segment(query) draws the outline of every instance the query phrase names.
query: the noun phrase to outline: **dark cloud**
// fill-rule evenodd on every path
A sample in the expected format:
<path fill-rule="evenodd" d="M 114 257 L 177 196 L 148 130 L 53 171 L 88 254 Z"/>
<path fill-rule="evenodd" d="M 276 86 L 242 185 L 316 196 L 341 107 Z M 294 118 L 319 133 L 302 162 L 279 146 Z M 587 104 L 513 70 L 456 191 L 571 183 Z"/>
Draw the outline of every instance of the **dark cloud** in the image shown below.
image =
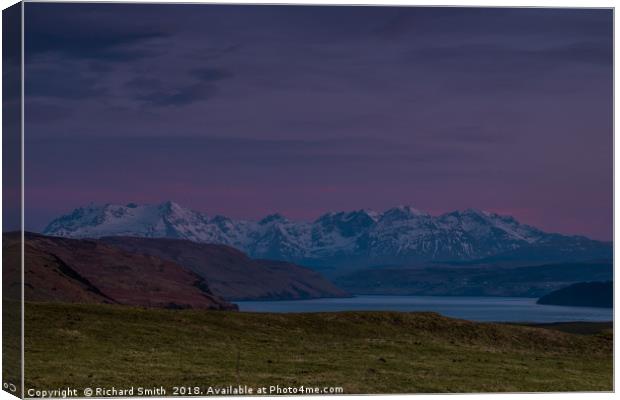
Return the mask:
<path fill-rule="evenodd" d="M 444 83 L 455 90 L 472 93 L 488 93 L 531 94 L 545 92 L 568 93 L 582 90 L 584 85 L 592 85 L 592 80 L 608 79 L 611 72 L 613 54 L 610 37 L 596 42 L 592 41 L 585 42 L 563 43 L 555 45 L 535 44 L 503 44 L 496 40 L 490 43 L 476 44 L 446 45 L 420 48 L 409 52 L 406 57 L 406 61 L 428 73 L 444 73 Z M 576 74 L 580 79 L 568 78 Z M 582 64 L 586 69 L 581 68 Z"/>
<path fill-rule="evenodd" d="M 96 76 L 90 76 L 80 71 L 73 71 L 55 67 L 41 68 L 32 74 L 28 74 L 25 80 L 25 93 L 27 97 L 43 97 L 64 99 L 77 100 L 105 95 L 106 90 Z"/>
<path fill-rule="evenodd" d="M 25 105 L 25 111 L 29 116 L 29 120 L 38 124 L 45 124 L 60 120 L 69 117 L 72 113 L 70 108 L 58 105 L 54 102 L 55 98 L 50 101 L 42 101 L 29 98 Z"/>
<path fill-rule="evenodd" d="M 218 81 L 230 78 L 234 76 L 234 74 L 228 70 L 217 68 L 200 68 L 191 71 L 191 74 L 196 77 L 203 81 L 209 82 Z"/>
<path fill-rule="evenodd" d="M 613 44 L 610 37 L 597 42 L 581 42 L 564 45 L 531 52 L 530 56 L 548 57 L 549 59 L 590 64 L 594 64 L 608 67 L 612 65 L 613 61 Z"/>
<path fill-rule="evenodd" d="M 443 8 L 404 7 L 393 9 L 393 15 L 387 17 L 373 33 L 385 38 L 397 40 L 403 37 L 416 37 L 420 39 L 438 39 L 454 34 L 467 35 L 461 38 L 472 38 L 490 36 L 503 37 L 519 35 L 527 37 L 543 34 L 546 40 L 554 38 L 595 37 L 610 38 L 612 31 L 612 17 L 611 9 L 564 8 L 560 9 L 538 8 L 516 8 L 498 7 L 494 8 L 474 7 L 470 8 L 448 7 Z"/>
<path fill-rule="evenodd" d="M 31 57 L 43 53 L 59 53 L 63 55 L 78 58 L 109 61 L 127 61 L 148 56 L 150 52 L 133 48 L 132 45 L 138 45 L 142 41 L 154 38 L 160 38 L 162 34 L 155 32 L 118 32 L 102 30 L 81 31 L 78 35 L 72 34 L 70 28 L 65 32 L 54 33 L 30 31 L 26 39 L 28 53 Z M 30 57 L 27 61 L 31 61 Z"/>
<path fill-rule="evenodd" d="M 488 127 L 480 125 L 467 125 L 465 126 L 460 126 L 450 127 L 450 129 L 435 133 L 434 138 L 438 141 L 453 143 L 457 143 L 461 146 L 466 145 L 491 145 L 496 143 L 499 141 L 505 141 L 511 139 L 506 137 L 500 132 L 490 132 Z"/>
<path fill-rule="evenodd" d="M 142 102 L 152 106 L 182 106 L 191 104 L 196 102 L 208 100 L 217 94 L 217 89 L 215 86 L 207 84 L 193 84 L 191 85 L 164 90 L 151 91 L 137 96 L 134 98 Z"/>
<path fill-rule="evenodd" d="M 115 166 L 123 170 L 131 169 L 133 165 L 148 165 L 150 170 L 159 171 L 169 177 L 179 179 L 190 169 L 218 174 L 225 169 L 237 177 L 245 175 L 249 169 L 262 174 L 261 180 L 268 180 L 273 176 L 286 175 L 292 173 L 303 174 L 304 178 L 319 181 L 324 178 L 326 168 L 341 181 L 355 179 L 370 182 L 388 179 L 415 177 L 429 179 L 453 169 L 452 165 L 461 164 L 452 174 L 464 175 L 471 171 L 463 167 L 463 162 L 477 160 L 484 156 L 474 150 L 443 144 L 439 141 L 421 146 L 417 146 L 374 139 L 337 138 L 332 140 L 266 140 L 236 137 L 201 137 L 177 136 L 172 142 L 168 137 L 152 136 L 131 137 L 115 135 L 93 139 L 89 139 L 73 136 L 59 136 L 33 143 L 31 154 L 34 161 L 31 165 L 37 170 L 55 158 L 57 168 L 66 172 L 64 179 L 81 179 L 87 176 L 99 177 L 103 180 L 118 178 L 116 174 L 110 175 L 111 170 L 102 170 L 98 164 L 89 164 L 90 154 L 95 148 L 114 160 Z M 199 174 L 195 177 L 184 177 L 197 182 L 224 182 L 229 178 L 228 174 L 205 177 Z M 83 169 L 67 172 L 76 163 L 85 164 Z M 363 176 L 351 177 L 351 171 L 364 171 Z M 168 172 L 162 172 L 171 165 L 175 165 Z M 383 168 L 375 170 L 379 163 Z M 384 175 L 389 171 L 389 178 Z"/>
<path fill-rule="evenodd" d="M 225 45 L 203 49 L 197 54 L 191 54 L 191 58 L 211 61 L 220 59 L 228 55 L 233 54 L 241 49 L 243 47 L 239 44 L 235 44 Z"/>
<path fill-rule="evenodd" d="M 215 68 L 198 68 L 190 71 L 189 76 L 194 79 L 198 79 L 197 83 L 181 84 L 168 88 L 166 84 L 159 79 L 147 77 L 137 77 L 126 82 L 125 87 L 129 89 L 135 93 L 133 97 L 137 101 L 149 106 L 174 106 L 178 107 L 192 104 L 196 102 L 205 101 L 210 99 L 218 94 L 219 90 L 216 83 L 234 76 L 231 72 L 225 69 Z"/>
<path fill-rule="evenodd" d="M 122 18 L 114 18 L 115 23 L 111 24 L 96 11 L 101 10 L 103 15 L 109 15 L 109 9 L 93 4 L 77 4 L 66 13 L 60 12 L 66 5 L 37 4 L 36 6 L 26 5 L 25 10 L 29 26 L 25 33 L 26 62 L 31 62 L 39 55 L 43 54 L 56 53 L 71 58 L 122 62 L 144 57 L 151 54 L 137 46 L 148 40 L 165 37 L 165 33 L 160 31 L 157 27 L 146 26 L 138 21 L 132 24 Z M 122 4 L 117 11 L 122 12 Z"/>
<path fill-rule="evenodd" d="M 160 79 L 143 77 L 144 76 L 140 76 L 132 79 L 126 82 L 125 85 L 128 89 L 132 90 L 143 91 L 152 91 L 153 89 L 157 89 L 162 87 L 162 82 Z"/>
<path fill-rule="evenodd" d="M 434 68 L 441 67 L 453 70 L 455 65 L 459 65 L 459 70 L 468 69 L 472 71 L 503 71 L 510 73 L 516 70 L 522 71 L 525 69 L 538 71 L 553 68 L 561 68 L 568 62 L 572 62 L 610 66 L 612 62 L 613 50 L 610 38 L 597 42 L 585 42 L 569 43 L 550 46 L 540 45 L 515 46 L 495 41 L 491 43 L 479 44 L 466 44 L 429 47 L 413 50 L 410 54 L 411 61 L 430 66 Z"/>

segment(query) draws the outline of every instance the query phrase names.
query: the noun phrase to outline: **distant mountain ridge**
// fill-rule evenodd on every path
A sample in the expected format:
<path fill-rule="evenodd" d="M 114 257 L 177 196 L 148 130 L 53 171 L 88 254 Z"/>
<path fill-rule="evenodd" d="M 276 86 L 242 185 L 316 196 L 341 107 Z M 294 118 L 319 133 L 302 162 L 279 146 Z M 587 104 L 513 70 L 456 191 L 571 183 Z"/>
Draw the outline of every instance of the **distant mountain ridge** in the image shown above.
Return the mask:
<path fill-rule="evenodd" d="M 406 267 L 363 268 L 337 277 L 334 283 L 349 292 L 360 295 L 385 295 L 462 296 L 539 297 L 577 282 L 590 281 L 607 281 L 613 279 L 613 262 L 605 260 L 584 262 L 569 262 L 531 265 L 515 267 L 506 267 L 495 265 L 459 265 L 455 266 L 437 265 L 410 268 Z"/>
<path fill-rule="evenodd" d="M 594 307 L 613 308 L 613 281 L 606 281 L 604 282 L 584 282 L 576 283 L 552 292 L 540 298 L 536 303 L 546 305 L 560 305 L 571 306 Z"/>
<path fill-rule="evenodd" d="M 433 261 L 462 261 L 492 258 L 558 260 L 581 260 L 611 258 L 611 244 L 582 237 L 548 233 L 534 227 L 520 223 L 512 217 L 473 209 L 450 212 L 435 217 L 405 205 L 380 212 L 365 210 L 326 213 L 312 222 L 292 221 L 278 214 L 272 214 L 258 221 L 236 220 L 220 215 L 212 216 L 185 208 L 171 201 L 149 205 L 91 205 L 79 208 L 52 221 L 44 230 L 43 234 L 77 238 L 97 238 L 105 236 L 129 236 L 159 238 L 179 238 L 197 242 L 229 245 L 247 253 L 250 257 L 291 261 L 305 265 L 320 267 L 333 266 L 365 266 Z"/>

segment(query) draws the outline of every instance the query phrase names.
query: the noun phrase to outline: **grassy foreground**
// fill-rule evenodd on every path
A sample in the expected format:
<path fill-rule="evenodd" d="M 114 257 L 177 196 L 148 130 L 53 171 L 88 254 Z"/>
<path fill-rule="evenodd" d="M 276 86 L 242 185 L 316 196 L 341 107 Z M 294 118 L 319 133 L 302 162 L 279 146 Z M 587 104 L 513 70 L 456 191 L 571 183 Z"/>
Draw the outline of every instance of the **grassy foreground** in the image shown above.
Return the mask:
<path fill-rule="evenodd" d="M 502 324 L 483 324 L 451 319 L 432 313 L 352 312 L 296 314 L 268 314 L 142 309 L 119 306 L 94 305 L 26 304 L 26 388 L 51 389 L 66 386 L 77 388 L 103 386 L 120 388 L 134 386 L 211 386 L 246 385 L 256 387 L 276 385 L 287 386 L 340 386 L 347 393 L 477 392 L 525 391 L 612 391 L 612 336 L 610 332 L 586 335 L 566 333 L 555 330 Z"/>

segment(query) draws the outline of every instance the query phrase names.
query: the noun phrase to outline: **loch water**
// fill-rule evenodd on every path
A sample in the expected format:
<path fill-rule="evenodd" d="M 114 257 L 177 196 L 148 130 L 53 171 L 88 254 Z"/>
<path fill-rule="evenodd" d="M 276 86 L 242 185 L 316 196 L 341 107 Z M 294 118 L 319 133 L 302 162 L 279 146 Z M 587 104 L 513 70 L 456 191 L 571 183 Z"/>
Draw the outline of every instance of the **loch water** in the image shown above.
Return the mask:
<path fill-rule="evenodd" d="M 240 311 L 251 312 L 290 313 L 321 312 L 352 311 L 385 311 L 418 312 L 425 311 L 436 312 L 449 317 L 477 321 L 516 322 L 546 323 L 576 321 L 613 321 L 613 310 L 604 308 L 540 305 L 536 303 L 537 298 L 506 297 L 409 296 L 381 296 L 361 295 L 349 298 L 330 298 L 303 300 L 265 301 L 248 301 L 234 302 L 239 305 Z"/>

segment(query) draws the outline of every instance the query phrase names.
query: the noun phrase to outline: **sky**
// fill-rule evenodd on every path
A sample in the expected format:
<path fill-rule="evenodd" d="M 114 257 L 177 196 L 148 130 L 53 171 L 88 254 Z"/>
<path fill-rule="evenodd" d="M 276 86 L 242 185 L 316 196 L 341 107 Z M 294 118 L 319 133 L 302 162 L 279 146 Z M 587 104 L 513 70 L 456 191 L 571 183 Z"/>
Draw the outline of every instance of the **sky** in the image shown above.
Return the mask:
<path fill-rule="evenodd" d="M 26 229 L 41 230 L 52 219 L 86 203 L 154 203 L 169 200 L 210 215 L 255 219 L 276 211 L 292 219 L 311 220 L 327 211 L 365 209 L 382 210 L 404 204 L 435 214 L 471 207 L 509 215 L 547 231 L 583 235 L 602 240 L 612 240 L 612 10 L 544 9 L 212 5 L 68 4 L 25 3 L 25 131 Z"/>

